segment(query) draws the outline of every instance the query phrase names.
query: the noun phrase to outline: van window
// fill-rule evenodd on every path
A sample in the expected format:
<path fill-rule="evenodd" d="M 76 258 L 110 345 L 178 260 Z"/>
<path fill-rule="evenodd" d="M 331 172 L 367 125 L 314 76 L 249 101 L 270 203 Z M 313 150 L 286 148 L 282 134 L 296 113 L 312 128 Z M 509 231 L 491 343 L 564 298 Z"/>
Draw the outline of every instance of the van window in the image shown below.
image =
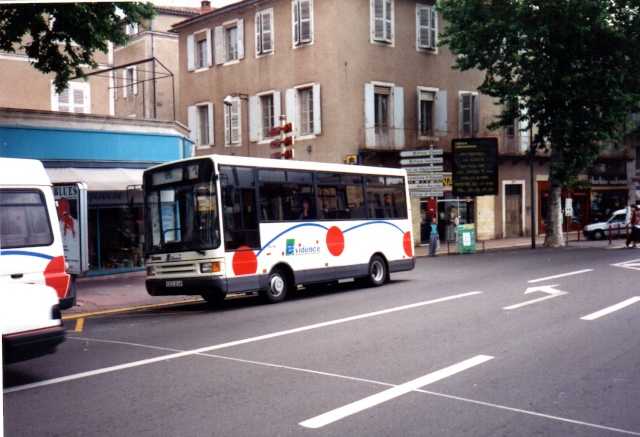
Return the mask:
<path fill-rule="evenodd" d="M 0 247 L 4 249 L 39 246 L 50 246 L 53 242 L 53 234 L 47 211 L 44 195 L 39 189 L 2 189 L 0 193 Z"/>

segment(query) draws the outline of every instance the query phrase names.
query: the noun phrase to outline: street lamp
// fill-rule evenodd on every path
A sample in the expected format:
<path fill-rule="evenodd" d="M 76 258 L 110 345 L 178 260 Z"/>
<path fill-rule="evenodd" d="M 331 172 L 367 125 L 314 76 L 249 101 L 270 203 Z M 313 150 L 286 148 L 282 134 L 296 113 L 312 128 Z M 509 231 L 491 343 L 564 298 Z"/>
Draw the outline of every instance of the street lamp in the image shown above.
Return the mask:
<path fill-rule="evenodd" d="M 226 108 L 230 108 L 233 104 L 235 98 L 239 98 L 239 99 L 248 101 L 248 95 L 243 93 L 231 93 L 227 94 L 223 100 L 223 104 L 224 104 Z M 247 135 L 246 134 L 247 148 L 247 156 L 251 157 L 250 148 L 249 128 L 248 113 L 249 109 L 247 106 L 247 119 L 246 123 L 247 127 L 246 131 Z M 242 129 L 242 122 L 244 121 L 240 118 L 240 129 Z"/>
<path fill-rule="evenodd" d="M 224 105 L 228 106 L 232 106 L 234 96 L 244 100 L 248 100 L 248 96 L 247 94 L 239 93 L 232 93 L 227 95 L 226 96 L 223 100 Z"/>

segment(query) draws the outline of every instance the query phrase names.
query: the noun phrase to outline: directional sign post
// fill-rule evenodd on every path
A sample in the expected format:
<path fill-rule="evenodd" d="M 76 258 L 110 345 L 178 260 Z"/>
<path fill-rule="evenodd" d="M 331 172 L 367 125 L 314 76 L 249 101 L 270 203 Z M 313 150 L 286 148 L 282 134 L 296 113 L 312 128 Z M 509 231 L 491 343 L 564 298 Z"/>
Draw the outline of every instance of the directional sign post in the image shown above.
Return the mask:
<path fill-rule="evenodd" d="M 443 149 L 429 149 L 427 150 L 404 150 L 400 152 L 400 163 L 405 169 L 408 175 L 410 197 L 444 197 L 443 186 Z"/>

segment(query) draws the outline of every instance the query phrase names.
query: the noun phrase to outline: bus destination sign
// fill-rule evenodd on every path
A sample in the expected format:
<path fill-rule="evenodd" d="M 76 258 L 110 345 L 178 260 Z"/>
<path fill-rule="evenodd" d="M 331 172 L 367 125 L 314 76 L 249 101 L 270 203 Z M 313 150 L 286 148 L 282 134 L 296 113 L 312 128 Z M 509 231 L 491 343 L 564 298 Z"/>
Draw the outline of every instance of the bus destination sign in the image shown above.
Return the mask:
<path fill-rule="evenodd" d="M 470 138 L 466 139 L 452 139 L 452 150 L 453 160 L 452 171 L 453 195 L 459 197 L 494 195 L 498 195 L 498 143 L 497 138 Z"/>

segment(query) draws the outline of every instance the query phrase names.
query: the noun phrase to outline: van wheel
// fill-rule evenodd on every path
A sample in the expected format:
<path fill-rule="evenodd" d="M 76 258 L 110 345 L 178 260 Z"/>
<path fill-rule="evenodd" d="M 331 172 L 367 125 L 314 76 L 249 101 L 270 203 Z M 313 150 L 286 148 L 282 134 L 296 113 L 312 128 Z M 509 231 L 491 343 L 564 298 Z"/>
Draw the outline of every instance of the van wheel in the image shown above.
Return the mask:
<path fill-rule="evenodd" d="M 604 235 L 603 231 L 597 230 L 593 232 L 593 237 L 595 240 L 599 240 L 603 239 Z"/>
<path fill-rule="evenodd" d="M 260 293 L 263 300 L 268 303 L 277 303 L 283 301 L 293 286 L 290 278 L 286 271 L 279 267 L 275 267 L 271 272 L 269 276 L 266 290 L 262 290 Z"/>
<path fill-rule="evenodd" d="M 377 287 L 383 285 L 387 281 L 388 277 L 387 267 L 385 262 L 383 258 L 378 255 L 374 255 L 369 262 L 368 273 L 364 279 L 367 286 Z"/>

